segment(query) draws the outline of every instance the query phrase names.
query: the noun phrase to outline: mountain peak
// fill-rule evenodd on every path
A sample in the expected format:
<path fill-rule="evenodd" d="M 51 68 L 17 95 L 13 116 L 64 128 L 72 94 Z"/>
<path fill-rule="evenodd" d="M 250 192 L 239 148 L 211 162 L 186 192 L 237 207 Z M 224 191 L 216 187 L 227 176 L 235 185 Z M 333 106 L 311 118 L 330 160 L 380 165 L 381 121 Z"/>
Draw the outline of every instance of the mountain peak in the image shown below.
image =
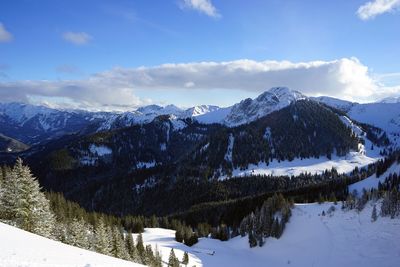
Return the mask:
<path fill-rule="evenodd" d="M 286 87 L 274 87 L 266 91 L 257 97 L 258 98 L 252 99 L 248 98 L 233 106 L 230 112 L 227 116 L 224 121 L 227 125 L 234 126 L 250 122 L 289 105 L 293 102 L 298 100 L 308 98 L 301 93 L 297 91 L 292 90 Z"/>
<path fill-rule="evenodd" d="M 272 88 L 268 90 L 259 96 L 257 99 L 265 95 L 266 94 L 271 94 L 276 96 L 280 101 L 289 100 L 290 100 L 291 103 L 292 101 L 306 98 L 307 97 L 300 92 L 295 90 L 293 90 L 287 87 L 272 87 Z"/>

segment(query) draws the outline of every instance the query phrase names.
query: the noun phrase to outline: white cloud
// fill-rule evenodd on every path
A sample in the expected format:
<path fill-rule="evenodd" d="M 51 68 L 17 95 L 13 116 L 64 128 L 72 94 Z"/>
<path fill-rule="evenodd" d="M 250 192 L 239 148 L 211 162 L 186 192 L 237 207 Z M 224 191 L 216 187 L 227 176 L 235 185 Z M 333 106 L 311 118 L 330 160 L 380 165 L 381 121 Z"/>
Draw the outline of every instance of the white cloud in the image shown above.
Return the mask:
<path fill-rule="evenodd" d="M 64 40 L 65 40 L 76 45 L 82 45 L 86 44 L 90 41 L 92 40 L 92 36 L 84 32 L 64 32 L 62 36 Z"/>
<path fill-rule="evenodd" d="M 0 42 L 8 42 L 13 40 L 13 37 L 11 33 L 7 31 L 4 25 L 0 22 Z"/>
<path fill-rule="evenodd" d="M 371 19 L 377 16 L 385 13 L 394 11 L 400 7 L 400 0 L 373 0 L 359 7 L 358 11 L 357 9 L 357 14 L 362 20 L 366 20 Z"/>
<path fill-rule="evenodd" d="M 246 59 L 226 62 L 202 62 L 175 64 L 166 64 L 152 67 L 126 68 L 116 68 L 93 75 L 86 79 L 76 80 L 46 81 L 28 81 L 0 82 L 0 98 L 4 101 L 29 101 L 31 97 L 62 98 L 68 99 L 80 107 L 118 109 L 124 109 L 136 107 L 151 102 L 137 97 L 138 91 L 151 93 L 155 89 L 162 94 L 163 89 L 167 95 L 168 90 L 187 92 L 191 90 L 209 90 L 211 96 L 214 89 L 230 90 L 234 94 L 236 89 L 251 95 L 262 92 L 274 86 L 285 86 L 300 91 L 309 96 L 325 95 L 354 101 L 363 102 L 369 101 L 400 93 L 400 88 L 399 84 L 388 87 L 380 81 L 374 79 L 368 68 L 355 58 L 345 58 L 331 61 L 316 61 L 295 63 L 288 61 L 255 61 Z"/>
<path fill-rule="evenodd" d="M 211 0 L 182 0 L 181 4 L 181 8 L 186 8 L 196 10 L 201 13 L 205 14 L 211 17 L 217 18 L 221 17 L 221 16 L 211 2 Z"/>

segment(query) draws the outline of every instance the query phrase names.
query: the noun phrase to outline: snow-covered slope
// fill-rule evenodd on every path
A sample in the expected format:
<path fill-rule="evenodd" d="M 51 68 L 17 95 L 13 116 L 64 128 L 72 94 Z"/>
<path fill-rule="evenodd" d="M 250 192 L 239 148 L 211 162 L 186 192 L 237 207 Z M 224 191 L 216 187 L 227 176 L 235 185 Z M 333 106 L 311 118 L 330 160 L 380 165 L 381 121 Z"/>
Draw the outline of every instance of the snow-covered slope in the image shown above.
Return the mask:
<path fill-rule="evenodd" d="M 400 146 L 400 103 L 371 103 L 367 104 L 361 104 L 353 106 L 348 113 L 348 116 L 352 119 L 360 122 L 369 124 L 380 128 L 386 131 L 387 135 L 394 145 Z"/>
<path fill-rule="evenodd" d="M 3 267 L 86 267 L 137 267 L 144 265 L 137 264 L 100 254 L 85 250 L 48 239 L 19 229 L 2 223 L 0 223 L 0 266 Z"/>
<path fill-rule="evenodd" d="M 346 266 L 353 266 L 374 267 L 378 266 L 393 267 L 398 266 L 399 258 L 400 218 L 391 219 L 379 217 L 376 222 L 371 222 L 372 204 L 368 203 L 364 209 L 359 213 L 354 210 L 348 211 L 343 211 L 340 204 L 336 205 L 333 213 L 321 216 L 323 210 L 326 214 L 333 203 L 313 204 L 296 204 L 289 222 L 286 227 L 281 239 L 268 238 L 263 247 L 249 248 L 247 237 L 237 237 L 225 242 L 206 238 L 202 238 L 192 247 L 187 247 L 174 241 L 174 231 L 158 229 L 147 229 L 143 235 L 144 240 L 161 249 L 164 254 L 169 252 L 171 247 L 180 252 L 176 253 L 181 257 L 183 251 L 187 251 L 190 255 L 190 266 L 195 263 L 196 266 L 217 267 L 223 266 L 238 267 L 246 266 L 259 267 L 269 266 L 280 267 L 294 266 L 299 267 L 322 266 L 327 267 Z"/>
<path fill-rule="evenodd" d="M 331 97 L 323 96 L 319 96 L 321 97 L 312 97 L 311 99 L 325 104 L 332 107 L 336 108 L 345 112 L 347 112 L 354 106 L 358 104 L 359 103 L 356 103 L 348 101 L 335 98 Z"/>
<path fill-rule="evenodd" d="M 165 266 L 167 266 L 165 263 L 168 263 L 168 259 L 172 248 L 176 256 L 180 260 L 182 260 L 185 251 L 188 252 L 189 258 L 189 262 L 187 266 L 195 266 L 199 267 L 202 266 L 201 261 L 196 255 L 197 253 L 187 246 L 179 242 L 175 241 L 175 231 L 167 229 L 159 228 L 145 228 L 144 234 L 142 232 L 143 240 L 145 245 L 151 245 L 153 250 L 157 248 L 160 252 Z M 137 234 L 133 234 L 134 241 L 137 237 Z"/>
<path fill-rule="evenodd" d="M 393 145 L 399 147 L 400 145 L 400 97 L 393 97 L 381 100 L 380 102 L 361 104 L 324 96 L 322 97 L 317 97 L 312 99 L 341 110 L 347 113 L 348 117 L 356 121 L 372 125 L 385 131 Z"/>

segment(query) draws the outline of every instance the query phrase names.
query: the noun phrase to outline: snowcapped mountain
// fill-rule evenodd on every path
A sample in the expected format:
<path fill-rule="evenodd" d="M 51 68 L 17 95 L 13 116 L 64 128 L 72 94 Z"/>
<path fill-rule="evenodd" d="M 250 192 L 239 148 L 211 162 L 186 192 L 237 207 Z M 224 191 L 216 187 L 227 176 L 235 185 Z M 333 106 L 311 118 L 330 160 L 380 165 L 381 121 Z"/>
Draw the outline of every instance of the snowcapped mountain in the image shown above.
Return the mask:
<path fill-rule="evenodd" d="M 195 117 L 206 114 L 212 112 L 214 112 L 220 109 L 220 107 L 211 105 L 198 105 L 200 106 L 195 106 L 184 111 L 183 117 Z"/>
<path fill-rule="evenodd" d="M 396 97 L 388 97 L 383 99 L 378 102 L 379 103 L 400 103 L 400 96 Z"/>
<path fill-rule="evenodd" d="M 46 107 L 20 103 L 0 103 L 0 133 L 28 144 L 33 144 L 52 138 L 70 133 L 78 132 L 84 129 L 91 124 L 105 119 L 108 115 L 108 113 L 94 113 L 83 111 L 74 111 L 58 110 Z"/>
<path fill-rule="evenodd" d="M 97 130 L 101 131 L 126 127 L 134 125 L 139 124 L 149 123 L 159 116 L 167 115 L 171 121 L 178 121 L 182 119 L 195 117 L 207 114 L 221 109 L 217 106 L 207 105 L 203 105 L 195 106 L 185 110 L 178 107 L 174 105 L 168 105 L 164 107 L 157 105 L 148 105 L 150 106 L 141 107 L 134 111 L 130 112 L 126 112 L 119 114 L 114 114 L 108 117 L 107 120 L 100 124 Z"/>
<path fill-rule="evenodd" d="M 260 95 L 254 100 L 249 98 L 244 100 L 237 104 L 233 106 L 230 112 L 224 120 L 224 123 L 229 126 L 234 126 L 242 124 L 248 123 L 257 119 L 265 116 L 275 111 L 283 108 L 289 105 L 293 102 L 307 97 L 297 91 L 295 91 L 285 87 L 274 87 Z"/>
<path fill-rule="evenodd" d="M 139 124 L 149 123 L 159 116 L 168 115 L 174 118 L 180 116 L 184 111 L 178 107 L 174 105 L 169 105 L 164 107 L 157 105 L 149 105 L 147 106 L 141 107 L 134 111 L 131 111 L 118 114 L 114 114 L 109 117 L 98 127 L 97 131 L 101 131 L 120 128 L 127 127 L 134 125 Z"/>
<path fill-rule="evenodd" d="M 196 119 L 201 122 L 206 123 L 222 123 L 228 126 L 235 126 L 248 123 L 270 114 L 274 111 L 279 110 L 289 105 L 295 101 L 308 98 L 306 96 L 297 91 L 295 91 L 285 87 L 274 87 L 258 96 L 258 97 L 254 99 L 248 98 L 230 107 L 214 111 L 198 117 Z"/>

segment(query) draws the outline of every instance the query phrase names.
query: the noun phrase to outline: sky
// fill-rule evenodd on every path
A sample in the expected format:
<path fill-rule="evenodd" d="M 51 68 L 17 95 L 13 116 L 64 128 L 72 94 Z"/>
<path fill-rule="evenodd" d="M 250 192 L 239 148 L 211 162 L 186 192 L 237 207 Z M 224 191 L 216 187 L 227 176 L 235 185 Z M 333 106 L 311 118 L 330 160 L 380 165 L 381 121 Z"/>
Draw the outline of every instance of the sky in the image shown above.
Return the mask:
<path fill-rule="evenodd" d="M 254 97 L 271 87 L 286 86 L 312 96 L 325 95 L 358 102 L 369 102 L 400 94 L 400 0 L 338 0 L 332 1 L 310 0 L 77 0 L 0 0 L 0 102 L 18 101 L 60 107 L 102 110 L 130 110 L 148 104 L 173 104 L 183 107 L 204 104 L 228 106 L 248 97 Z"/>

